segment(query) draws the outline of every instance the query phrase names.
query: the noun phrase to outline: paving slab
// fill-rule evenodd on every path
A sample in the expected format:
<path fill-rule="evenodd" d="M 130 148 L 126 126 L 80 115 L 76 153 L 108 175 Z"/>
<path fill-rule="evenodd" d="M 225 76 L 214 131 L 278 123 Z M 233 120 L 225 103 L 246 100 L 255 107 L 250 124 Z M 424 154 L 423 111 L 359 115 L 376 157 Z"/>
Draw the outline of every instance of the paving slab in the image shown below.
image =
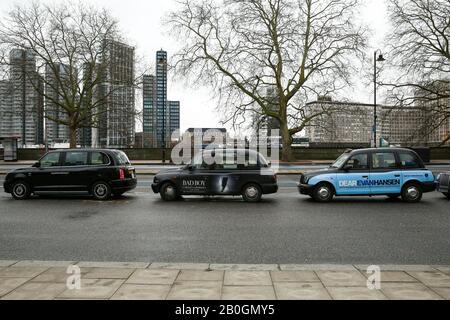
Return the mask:
<path fill-rule="evenodd" d="M 434 266 L 434 268 L 443 273 L 446 273 L 444 274 L 450 275 L 450 266 Z"/>
<path fill-rule="evenodd" d="M 0 297 L 1 297 L 7 294 L 22 285 L 28 281 L 28 278 L 0 278 Z"/>
<path fill-rule="evenodd" d="M 56 298 L 60 294 L 67 289 L 66 284 L 56 283 L 26 283 L 21 286 L 2 298 L 2 299 L 7 300 L 51 300 Z"/>
<path fill-rule="evenodd" d="M 204 264 L 184 263 L 153 263 L 147 268 L 152 269 L 169 269 L 182 270 L 180 269 L 187 270 L 208 270 L 209 268 L 209 264 Z"/>
<path fill-rule="evenodd" d="M 19 267 L 11 266 L 13 267 L 8 267 L 1 270 L 0 271 L 0 278 L 28 278 L 30 279 L 35 277 L 42 273 L 48 269 L 48 267 Z"/>
<path fill-rule="evenodd" d="M 159 269 L 139 269 L 134 272 L 126 282 L 128 284 L 153 284 L 168 285 L 172 285 L 177 277 L 180 271 L 179 270 Z"/>
<path fill-rule="evenodd" d="M 441 300 L 442 298 L 437 294 L 433 291 L 424 285 L 419 283 L 384 283 L 381 288 L 381 290 L 389 299 L 394 300 Z"/>
<path fill-rule="evenodd" d="M 66 268 L 77 263 L 77 261 L 46 261 L 30 260 L 26 260 L 24 261 L 20 261 L 15 264 L 14 263 L 14 267 L 31 267 L 35 266 L 40 267 L 66 267 Z"/>
<path fill-rule="evenodd" d="M 85 262 L 83 261 L 76 264 L 80 267 L 85 267 L 106 268 L 128 268 L 139 269 L 143 269 L 147 268 L 150 264 L 151 263 L 139 262 Z"/>
<path fill-rule="evenodd" d="M 8 267 L 13 265 L 19 261 L 11 260 L 0 260 L 0 267 Z"/>
<path fill-rule="evenodd" d="M 214 270 L 210 271 L 190 270 L 181 270 L 180 274 L 178 276 L 177 281 L 223 281 L 224 277 L 224 271 Z"/>
<path fill-rule="evenodd" d="M 211 270 L 221 270 L 228 271 L 226 270 L 246 271 L 266 271 L 279 270 L 279 266 L 275 264 L 211 264 L 210 267 Z"/>
<path fill-rule="evenodd" d="M 348 287 L 352 286 L 361 287 L 367 286 L 367 279 L 358 271 L 316 271 L 317 275 L 326 287 Z"/>
<path fill-rule="evenodd" d="M 311 283 L 289 282 L 284 282 L 282 283 L 275 283 L 274 286 L 276 294 L 278 299 L 283 300 L 331 300 L 329 293 L 321 283 Z"/>
<path fill-rule="evenodd" d="M 258 301 L 267 300 L 275 300 L 276 298 L 273 286 L 224 286 L 222 289 L 222 300 L 254 300 Z"/>
<path fill-rule="evenodd" d="M 450 289 L 450 276 L 441 272 L 437 271 L 425 271 L 421 272 L 408 272 L 411 276 L 417 279 L 421 282 L 427 286 L 434 287 L 449 287 Z"/>
<path fill-rule="evenodd" d="M 319 270 L 323 271 L 327 271 L 331 270 L 336 271 L 356 271 L 356 268 L 352 265 L 338 265 L 324 264 L 316 265 L 318 264 L 313 265 L 309 265 L 289 264 L 281 264 L 279 268 L 283 271 L 319 271 Z"/>
<path fill-rule="evenodd" d="M 171 285 L 145 285 L 123 284 L 112 297 L 111 300 L 165 300 L 171 288 Z"/>
<path fill-rule="evenodd" d="M 168 300 L 220 300 L 222 288 L 222 281 L 177 281 L 172 287 L 167 297 Z"/>
<path fill-rule="evenodd" d="M 68 277 L 72 275 L 67 273 L 67 268 L 63 267 L 52 267 L 40 274 L 36 277 L 30 280 L 30 282 L 57 283 L 66 283 Z M 81 278 L 82 278 L 89 272 L 90 272 L 92 268 L 80 268 L 81 274 Z"/>
<path fill-rule="evenodd" d="M 414 278 L 405 272 L 403 271 L 381 271 L 381 282 L 418 282 L 418 280 Z M 363 275 L 367 278 L 372 275 L 364 272 L 363 271 Z"/>
<path fill-rule="evenodd" d="M 443 298 L 443 299 L 450 300 L 450 288 L 431 288 L 431 289 Z"/>
<path fill-rule="evenodd" d="M 320 281 L 315 272 L 311 271 L 272 271 L 270 272 L 272 279 L 273 282 L 318 282 Z"/>
<path fill-rule="evenodd" d="M 127 279 L 138 269 L 118 268 L 91 268 L 91 270 L 86 273 L 83 277 L 83 278 L 90 279 Z"/>
<path fill-rule="evenodd" d="M 381 271 L 436 271 L 436 269 L 428 265 L 375 265 L 379 267 Z M 370 265 L 356 265 L 355 267 L 359 270 L 366 272 L 369 266 Z"/>
<path fill-rule="evenodd" d="M 73 290 L 67 288 L 64 292 L 57 296 L 57 298 L 68 299 L 110 299 L 123 283 L 124 280 L 97 279 L 82 279 L 81 284 L 81 290 L 73 289 Z"/>
<path fill-rule="evenodd" d="M 271 286 L 272 282 L 269 271 L 226 271 L 224 278 L 224 285 L 229 286 L 266 286 L 264 285 Z"/>
<path fill-rule="evenodd" d="M 387 300 L 387 297 L 379 290 L 371 290 L 366 287 L 331 287 L 327 289 L 334 300 Z"/>

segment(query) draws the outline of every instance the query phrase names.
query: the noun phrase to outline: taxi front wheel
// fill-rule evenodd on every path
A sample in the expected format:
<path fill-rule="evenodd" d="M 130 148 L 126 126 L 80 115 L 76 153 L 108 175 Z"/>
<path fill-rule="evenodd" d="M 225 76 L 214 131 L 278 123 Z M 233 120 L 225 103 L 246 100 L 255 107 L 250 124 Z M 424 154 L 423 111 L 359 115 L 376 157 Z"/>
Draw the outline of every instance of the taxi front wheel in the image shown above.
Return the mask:
<path fill-rule="evenodd" d="M 423 196 L 423 193 L 421 188 L 418 184 L 414 183 L 410 183 L 406 185 L 405 185 L 402 190 L 402 200 L 409 203 L 416 203 L 421 201 Z"/>
<path fill-rule="evenodd" d="M 18 181 L 13 184 L 11 193 L 14 199 L 19 200 L 24 200 L 29 198 L 31 194 L 31 189 L 29 185 L 26 182 L 22 181 Z"/>
<path fill-rule="evenodd" d="M 313 195 L 313 199 L 318 202 L 329 202 L 333 199 L 334 195 L 334 191 L 332 187 L 328 184 L 323 183 L 325 184 L 319 184 L 314 190 Z"/>
<path fill-rule="evenodd" d="M 177 192 L 176 188 L 173 184 L 169 183 L 165 183 L 161 188 L 160 190 L 160 194 L 161 198 L 165 201 L 174 201 L 180 198 Z"/>
<path fill-rule="evenodd" d="M 245 186 L 242 192 L 242 196 L 245 202 L 260 202 L 262 197 L 262 192 L 260 186 L 252 183 Z"/>

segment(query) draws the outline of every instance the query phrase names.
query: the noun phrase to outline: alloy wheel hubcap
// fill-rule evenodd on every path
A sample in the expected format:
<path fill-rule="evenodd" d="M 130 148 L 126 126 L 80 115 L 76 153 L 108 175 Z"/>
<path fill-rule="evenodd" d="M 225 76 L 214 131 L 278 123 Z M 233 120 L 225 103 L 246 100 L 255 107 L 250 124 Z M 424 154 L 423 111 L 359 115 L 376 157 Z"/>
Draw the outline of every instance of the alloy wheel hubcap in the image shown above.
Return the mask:
<path fill-rule="evenodd" d="M 248 187 L 246 191 L 246 195 L 250 198 L 255 198 L 258 194 L 258 190 L 254 187 Z"/>
<path fill-rule="evenodd" d="M 410 187 L 409 189 L 408 187 L 407 193 L 409 198 L 414 199 L 418 198 L 419 194 L 419 192 L 417 188 L 415 187 Z"/>
<path fill-rule="evenodd" d="M 25 193 L 26 188 L 23 184 L 20 184 L 16 185 L 14 189 L 14 193 L 15 195 L 20 197 L 24 195 Z"/>
<path fill-rule="evenodd" d="M 107 187 L 104 185 L 98 185 L 96 189 L 96 192 L 97 196 L 101 197 L 105 196 L 105 195 L 107 191 Z"/>
<path fill-rule="evenodd" d="M 168 197 L 172 197 L 171 198 L 175 196 L 175 190 L 172 186 L 168 186 L 165 191 L 165 193 Z"/>
<path fill-rule="evenodd" d="M 328 197 L 330 193 L 328 189 L 324 187 L 322 187 L 319 191 L 318 193 L 321 198 L 324 199 L 328 198 Z"/>

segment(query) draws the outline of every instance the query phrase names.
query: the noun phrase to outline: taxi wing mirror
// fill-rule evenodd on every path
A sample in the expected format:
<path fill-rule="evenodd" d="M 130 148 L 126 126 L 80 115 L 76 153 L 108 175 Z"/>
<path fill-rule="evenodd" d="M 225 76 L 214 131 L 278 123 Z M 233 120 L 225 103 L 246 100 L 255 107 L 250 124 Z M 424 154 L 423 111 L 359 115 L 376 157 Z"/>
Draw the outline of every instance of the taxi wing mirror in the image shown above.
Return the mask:
<path fill-rule="evenodd" d="M 31 166 L 34 168 L 40 168 L 41 167 L 41 163 L 40 162 L 36 162 Z"/>

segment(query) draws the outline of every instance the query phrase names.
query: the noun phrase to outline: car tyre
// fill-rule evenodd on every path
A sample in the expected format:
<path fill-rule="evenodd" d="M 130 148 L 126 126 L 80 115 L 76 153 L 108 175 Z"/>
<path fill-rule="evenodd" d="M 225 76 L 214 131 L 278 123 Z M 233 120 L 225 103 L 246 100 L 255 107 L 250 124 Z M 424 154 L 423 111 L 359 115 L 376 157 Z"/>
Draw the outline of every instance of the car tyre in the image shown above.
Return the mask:
<path fill-rule="evenodd" d="M 164 184 L 163 184 L 160 190 L 160 195 L 163 201 L 175 201 L 179 199 L 179 197 L 180 197 L 174 184 L 170 183 L 166 183 Z"/>
<path fill-rule="evenodd" d="M 417 203 L 421 201 L 423 196 L 423 192 L 421 186 L 416 183 L 408 183 L 403 187 L 402 192 L 402 199 L 404 202 L 411 203 Z"/>
<path fill-rule="evenodd" d="M 245 186 L 242 191 L 242 196 L 244 201 L 254 203 L 260 202 L 262 198 L 262 192 L 261 188 L 258 184 L 252 183 L 250 183 Z"/>
<path fill-rule="evenodd" d="M 101 181 L 94 183 L 92 187 L 91 193 L 94 198 L 94 199 L 102 201 L 107 200 L 111 197 L 111 188 L 108 183 Z"/>
<path fill-rule="evenodd" d="M 334 190 L 332 186 L 326 183 L 322 183 L 322 184 L 317 185 L 313 193 L 313 198 L 315 201 L 324 203 L 327 202 L 331 202 L 334 196 Z"/>
<path fill-rule="evenodd" d="M 11 193 L 14 199 L 19 200 L 25 200 L 29 198 L 31 194 L 31 189 L 28 183 L 27 183 L 23 181 L 16 181 L 18 182 L 14 182 L 11 189 Z"/>

